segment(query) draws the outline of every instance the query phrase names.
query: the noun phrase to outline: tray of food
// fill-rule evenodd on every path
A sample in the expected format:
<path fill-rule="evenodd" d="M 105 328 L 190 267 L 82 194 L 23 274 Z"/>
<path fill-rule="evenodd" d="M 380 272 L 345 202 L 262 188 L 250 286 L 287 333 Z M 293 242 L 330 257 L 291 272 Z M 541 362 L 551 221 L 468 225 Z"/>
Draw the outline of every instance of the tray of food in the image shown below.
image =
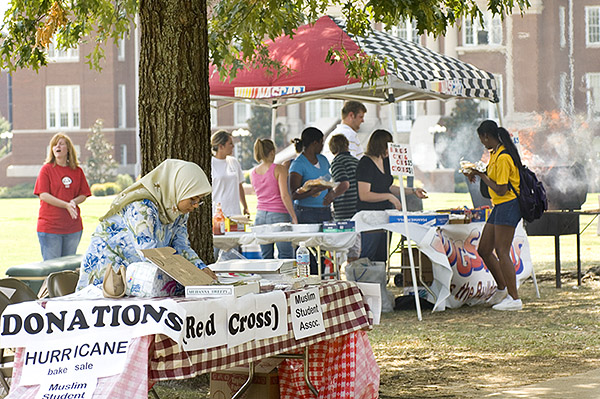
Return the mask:
<path fill-rule="evenodd" d="M 328 189 L 332 189 L 336 187 L 336 183 L 320 178 L 316 179 L 307 180 L 304 185 L 297 190 L 298 193 L 303 193 L 311 190 L 312 189 L 317 189 L 321 191 Z"/>

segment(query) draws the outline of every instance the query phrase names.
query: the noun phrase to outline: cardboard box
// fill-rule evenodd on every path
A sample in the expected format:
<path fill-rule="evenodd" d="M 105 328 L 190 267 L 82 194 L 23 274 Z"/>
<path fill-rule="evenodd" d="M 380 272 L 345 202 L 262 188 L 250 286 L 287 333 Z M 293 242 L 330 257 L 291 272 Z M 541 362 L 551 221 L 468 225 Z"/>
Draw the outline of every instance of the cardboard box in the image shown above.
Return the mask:
<path fill-rule="evenodd" d="M 322 222 L 322 232 L 346 232 L 355 231 L 355 221 L 335 221 L 333 222 Z"/>
<path fill-rule="evenodd" d="M 411 223 L 415 223 L 423 225 L 432 226 L 436 226 L 448 224 L 449 220 L 449 214 L 408 214 L 408 221 Z M 404 223 L 404 215 L 389 215 L 389 223 Z"/>
<path fill-rule="evenodd" d="M 433 275 L 432 264 L 429 258 L 418 250 L 418 248 L 412 248 L 415 268 L 420 264 L 422 269 L 421 272 L 423 281 L 429 285 L 433 283 Z M 402 265 L 407 268 L 402 270 L 403 274 L 403 283 L 404 287 L 412 287 L 412 277 L 410 267 L 410 261 L 408 252 L 408 248 L 403 248 L 401 255 Z M 415 269 L 418 284 L 421 284 L 418 279 L 419 273 L 418 269 Z"/>
<path fill-rule="evenodd" d="M 209 268 L 200 269 L 196 266 L 180 255 L 176 255 L 174 249 L 170 247 L 162 247 L 158 248 L 140 250 L 146 258 L 175 280 L 185 287 L 199 285 L 210 285 L 213 281 L 217 280 L 216 274 Z"/>
<path fill-rule="evenodd" d="M 186 286 L 185 289 L 185 298 L 205 298 L 228 297 L 239 297 L 251 293 L 260 293 L 260 285 L 256 282 L 250 282 L 240 285 L 220 285 Z"/>
<path fill-rule="evenodd" d="M 232 398 L 233 394 L 246 382 L 249 372 L 226 370 L 224 371 L 212 372 L 210 376 L 210 399 L 227 399 Z M 244 399 L 279 399 L 279 388 L 278 373 L 276 369 L 268 373 L 255 373 L 250 387 L 242 397 Z"/>

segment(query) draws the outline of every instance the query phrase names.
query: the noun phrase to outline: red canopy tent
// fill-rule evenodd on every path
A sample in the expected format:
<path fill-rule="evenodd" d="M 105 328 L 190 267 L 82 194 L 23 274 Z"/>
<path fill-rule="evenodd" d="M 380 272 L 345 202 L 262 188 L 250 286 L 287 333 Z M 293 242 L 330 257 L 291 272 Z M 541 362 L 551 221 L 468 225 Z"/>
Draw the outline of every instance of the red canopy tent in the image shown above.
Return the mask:
<path fill-rule="evenodd" d="M 387 103 L 391 101 L 460 98 L 479 98 L 497 102 L 496 83 L 491 74 L 454 58 L 442 55 L 410 41 L 401 39 L 384 32 L 374 31 L 366 38 L 351 37 L 347 32 L 345 22 L 325 15 L 314 23 L 299 27 L 293 38 L 284 35 L 267 43 L 271 58 L 290 68 L 292 73 L 269 74 L 266 68 L 242 69 L 232 81 L 220 81 L 215 67 L 211 65 L 210 92 L 212 100 L 249 101 L 273 107 L 318 98 L 351 99 L 368 102 Z M 350 79 L 342 62 L 329 63 L 325 61 L 329 49 L 343 49 L 352 55 L 360 51 L 373 56 L 388 57 L 388 80 L 381 79 L 374 87 L 363 85 L 356 79 Z M 395 96 L 389 96 L 391 90 Z"/>

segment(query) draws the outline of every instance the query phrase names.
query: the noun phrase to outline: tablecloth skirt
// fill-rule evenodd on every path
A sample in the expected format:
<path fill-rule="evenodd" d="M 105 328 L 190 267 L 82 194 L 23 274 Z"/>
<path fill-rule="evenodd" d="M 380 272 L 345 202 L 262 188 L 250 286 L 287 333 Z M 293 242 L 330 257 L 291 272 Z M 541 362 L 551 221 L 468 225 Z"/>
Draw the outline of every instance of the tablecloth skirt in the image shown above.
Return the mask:
<path fill-rule="evenodd" d="M 148 349 L 153 342 L 155 336 L 151 335 L 132 339 L 128 349 L 125 367 L 126 372 L 116 375 L 107 377 L 99 378 L 92 399 L 97 398 L 110 398 L 147 399 L 149 390 L 148 379 Z M 21 367 L 15 367 L 11 384 L 11 389 L 9 395 L 4 399 L 34 399 L 40 386 L 19 386 L 20 372 L 23 362 L 24 351 L 22 347 L 15 351 L 15 366 L 18 365 Z"/>
<path fill-rule="evenodd" d="M 377 364 L 367 335 L 365 331 L 360 330 L 331 340 L 324 341 L 311 345 L 309 351 L 309 378 L 319 392 L 318 399 L 374 399 L 378 397 L 380 370 Z M 315 399 L 304 380 L 303 365 L 303 360 L 287 359 L 279 367 L 280 399 Z"/>

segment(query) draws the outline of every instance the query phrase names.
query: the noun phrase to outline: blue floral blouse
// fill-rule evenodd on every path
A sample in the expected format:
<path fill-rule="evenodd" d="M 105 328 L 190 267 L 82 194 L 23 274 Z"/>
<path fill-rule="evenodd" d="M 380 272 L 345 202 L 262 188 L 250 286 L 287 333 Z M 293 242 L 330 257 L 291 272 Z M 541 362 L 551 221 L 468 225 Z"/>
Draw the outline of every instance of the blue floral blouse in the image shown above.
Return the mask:
<path fill-rule="evenodd" d="M 119 213 L 101 222 L 92 235 L 92 239 L 81 265 L 80 272 L 80 277 L 77 288 L 79 290 L 91 284 L 102 285 L 106 268 L 110 265 L 114 265 L 115 270 L 123 264 L 126 268 L 130 263 L 147 261 L 138 250 L 171 246 L 180 255 L 201 269 L 207 267 L 190 246 L 187 229 L 188 215 L 180 215 L 173 223 L 164 225 L 160 220 L 157 207 L 151 200 L 145 199 L 140 201 L 133 202 L 124 207 Z"/>

